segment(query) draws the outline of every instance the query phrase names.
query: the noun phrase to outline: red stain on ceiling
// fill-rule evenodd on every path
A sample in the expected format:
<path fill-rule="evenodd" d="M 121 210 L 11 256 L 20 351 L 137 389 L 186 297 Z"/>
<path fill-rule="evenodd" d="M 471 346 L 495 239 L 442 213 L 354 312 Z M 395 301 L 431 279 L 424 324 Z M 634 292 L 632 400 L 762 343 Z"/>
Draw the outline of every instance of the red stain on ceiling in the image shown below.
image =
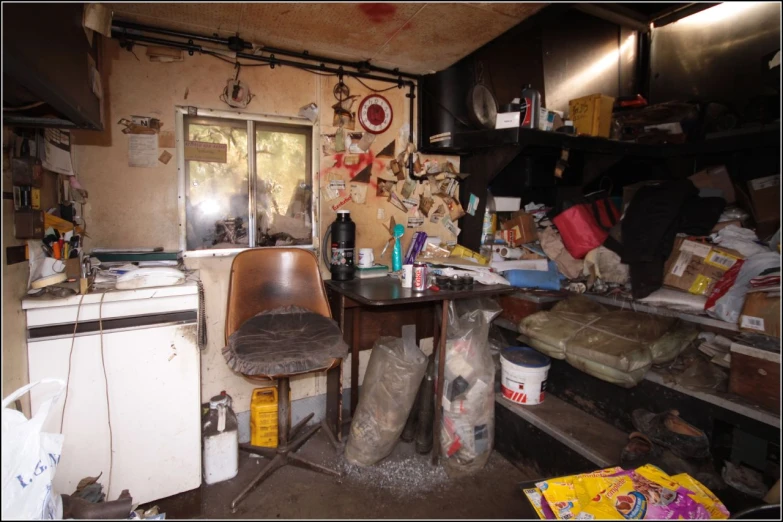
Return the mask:
<path fill-rule="evenodd" d="M 391 19 L 393 15 L 396 11 L 396 7 L 392 4 L 386 3 L 363 3 L 358 6 L 361 11 L 368 17 L 371 22 L 378 24 L 383 23 Z"/>

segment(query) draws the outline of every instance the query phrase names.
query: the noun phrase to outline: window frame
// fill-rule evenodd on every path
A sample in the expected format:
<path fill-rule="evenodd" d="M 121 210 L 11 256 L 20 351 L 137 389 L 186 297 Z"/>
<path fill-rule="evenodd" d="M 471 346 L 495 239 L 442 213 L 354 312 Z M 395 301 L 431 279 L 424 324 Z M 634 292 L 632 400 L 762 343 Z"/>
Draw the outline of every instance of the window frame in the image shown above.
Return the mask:
<path fill-rule="evenodd" d="M 273 132 L 280 132 L 288 129 L 300 134 L 309 135 L 308 145 L 310 160 L 306 165 L 312 186 L 311 222 L 312 226 L 311 237 L 312 243 L 304 245 L 292 245 L 285 248 L 300 248 L 315 251 L 319 239 L 317 235 L 320 204 L 320 193 L 317 174 L 319 170 L 318 140 L 319 136 L 318 126 L 307 118 L 264 114 L 255 114 L 233 111 L 206 109 L 184 106 L 175 106 L 175 130 L 178 176 L 178 208 L 179 248 L 184 257 L 216 257 L 231 256 L 250 248 L 284 248 L 269 246 L 256 246 L 257 236 L 256 224 L 257 218 L 256 197 L 257 179 L 255 146 L 257 123 L 273 128 Z M 246 122 L 248 137 L 248 246 L 226 249 L 211 249 L 187 250 L 186 204 L 187 186 L 187 172 L 184 156 L 184 144 L 187 138 L 185 123 L 185 116 L 194 117 L 232 119 Z M 252 143 L 253 153 L 249 152 Z M 303 127 L 309 128 L 309 134 Z"/>

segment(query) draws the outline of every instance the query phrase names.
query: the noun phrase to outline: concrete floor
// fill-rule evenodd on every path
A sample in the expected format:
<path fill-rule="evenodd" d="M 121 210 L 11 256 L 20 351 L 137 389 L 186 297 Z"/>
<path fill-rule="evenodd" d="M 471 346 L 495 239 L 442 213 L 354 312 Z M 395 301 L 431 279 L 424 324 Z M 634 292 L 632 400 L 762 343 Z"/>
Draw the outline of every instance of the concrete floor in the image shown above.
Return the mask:
<path fill-rule="evenodd" d="M 319 431 L 298 453 L 326 466 L 343 471 L 343 477 L 339 479 L 289 466 L 279 469 L 244 500 L 236 513 L 232 514 L 229 506 L 234 497 L 263 466 L 266 461 L 240 452 L 239 475 L 231 480 L 202 488 L 202 518 L 234 518 L 238 519 L 277 518 L 283 519 L 306 518 L 377 519 L 386 518 L 450 519 L 459 518 L 519 518 L 530 512 L 523 494 L 517 484 L 535 477 L 525 475 L 494 451 L 485 469 L 470 477 L 449 480 L 442 466 L 435 468 L 430 464 L 430 456 L 417 455 L 413 445 L 400 441 L 387 459 L 370 468 L 359 468 L 348 465 L 341 452 L 337 454 L 328 443 L 326 438 Z"/>

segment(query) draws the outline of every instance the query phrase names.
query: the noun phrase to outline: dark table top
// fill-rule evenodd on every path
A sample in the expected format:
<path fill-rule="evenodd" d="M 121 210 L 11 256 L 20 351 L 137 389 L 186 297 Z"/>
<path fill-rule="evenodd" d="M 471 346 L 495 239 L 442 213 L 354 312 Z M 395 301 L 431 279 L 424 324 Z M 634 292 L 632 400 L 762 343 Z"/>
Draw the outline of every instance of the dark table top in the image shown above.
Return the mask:
<path fill-rule="evenodd" d="M 516 292 L 516 288 L 506 285 L 483 285 L 475 282 L 471 288 L 464 290 L 447 290 L 415 292 L 409 288 L 403 288 L 399 279 L 390 276 L 367 279 L 355 279 L 348 281 L 338 281 L 330 280 L 324 281 L 327 287 L 361 304 L 373 306 L 383 306 L 459 299 L 485 297 Z"/>

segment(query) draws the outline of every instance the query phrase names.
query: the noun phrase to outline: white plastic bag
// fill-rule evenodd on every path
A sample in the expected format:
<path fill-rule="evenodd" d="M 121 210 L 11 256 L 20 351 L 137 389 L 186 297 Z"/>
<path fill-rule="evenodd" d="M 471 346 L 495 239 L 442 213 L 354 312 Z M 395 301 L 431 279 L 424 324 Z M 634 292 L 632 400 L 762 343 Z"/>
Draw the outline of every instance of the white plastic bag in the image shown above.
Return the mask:
<path fill-rule="evenodd" d="M 52 485 L 57 465 L 60 459 L 64 435 L 42 432 L 42 428 L 54 403 L 58 401 L 66 385 L 64 381 L 57 379 L 44 379 L 20 388 L 2 401 L 2 520 L 27 520 L 62 519 L 62 503 L 60 495 L 53 492 Z M 24 414 L 8 406 L 36 386 L 45 383 L 55 383 L 60 387 L 54 396 L 44 402 L 33 417 L 28 420 Z"/>

